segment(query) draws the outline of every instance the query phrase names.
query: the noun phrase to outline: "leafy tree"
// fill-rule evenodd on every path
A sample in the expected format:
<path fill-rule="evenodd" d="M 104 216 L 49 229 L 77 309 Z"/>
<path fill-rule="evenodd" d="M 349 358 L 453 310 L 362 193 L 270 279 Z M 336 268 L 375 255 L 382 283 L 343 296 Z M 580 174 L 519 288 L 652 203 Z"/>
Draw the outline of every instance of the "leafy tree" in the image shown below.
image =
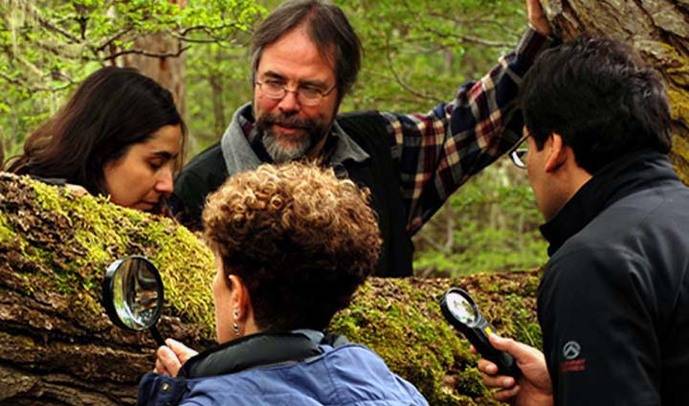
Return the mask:
<path fill-rule="evenodd" d="M 3 0 L 0 4 L 0 90 L 5 96 L 0 104 L 0 125 L 4 147 L 11 153 L 16 152 L 26 134 L 57 109 L 71 89 L 90 73 L 104 65 L 123 65 L 127 56 L 141 55 L 159 58 L 176 58 L 189 50 L 209 43 L 233 47 L 235 39 L 248 31 L 254 21 L 264 10 L 252 0 L 221 0 L 182 2 L 147 0 L 117 1 L 107 0 L 73 0 L 68 2 L 52 0 Z M 172 38 L 176 44 L 172 50 L 161 52 L 138 48 L 137 41 L 149 35 L 160 33 Z"/>

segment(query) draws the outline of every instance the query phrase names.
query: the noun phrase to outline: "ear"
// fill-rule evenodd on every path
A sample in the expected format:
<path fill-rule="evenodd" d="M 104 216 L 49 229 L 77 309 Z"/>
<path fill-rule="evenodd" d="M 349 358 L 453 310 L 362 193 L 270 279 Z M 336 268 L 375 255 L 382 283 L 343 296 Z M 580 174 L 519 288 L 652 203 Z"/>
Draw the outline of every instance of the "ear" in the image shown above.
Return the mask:
<path fill-rule="evenodd" d="M 546 143 L 547 155 L 545 163 L 545 171 L 551 173 L 555 171 L 563 165 L 568 160 L 568 147 L 564 144 L 561 134 L 553 133 Z"/>
<path fill-rule="evenodd" d="M 244 324 L 251 315 L 252 309 L 248 290 L 245 284 L 241 278 L 233 273 L 228 276 L 230 289 L 230 300 L 232 303 L 234 308 L 239 310 L 239 316 L 237 320 L 240 324 Z"/>

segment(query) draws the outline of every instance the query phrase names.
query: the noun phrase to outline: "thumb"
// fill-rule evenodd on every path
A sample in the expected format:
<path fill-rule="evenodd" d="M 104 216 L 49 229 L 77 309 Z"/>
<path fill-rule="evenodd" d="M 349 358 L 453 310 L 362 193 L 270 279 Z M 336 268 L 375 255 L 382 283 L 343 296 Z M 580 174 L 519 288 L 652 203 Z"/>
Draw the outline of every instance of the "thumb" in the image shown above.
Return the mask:
<path fill-rule="evenodd" d="M 164 340 L 166 344 L 175 354 L 182 362 L 186 361 L 190 357 L 190 353 L 195 353 L 195 351 L 180 342 L 170 338 Z"/>
<path fill-rule="evenodd" d="M 489 337 L 491 344 L 495 349 L 506 352 L 513 356 L 519 363 L 524 363 L 530 361 L 534 356 L 534 351 L 535 349 L 525 344 L 521 343 L 509 338 L 504 338 L 491 333 Z"/>

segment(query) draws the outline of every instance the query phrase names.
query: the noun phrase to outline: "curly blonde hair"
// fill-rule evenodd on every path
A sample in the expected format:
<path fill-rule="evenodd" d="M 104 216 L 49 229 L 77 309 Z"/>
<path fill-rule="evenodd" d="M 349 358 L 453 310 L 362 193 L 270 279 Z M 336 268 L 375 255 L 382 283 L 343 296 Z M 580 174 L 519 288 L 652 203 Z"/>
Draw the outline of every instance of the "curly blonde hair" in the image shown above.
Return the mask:
<path fill-rule="evenodd" d="M 367 189 L 359 189 L 351 180 L 338 180 L 331 169 L 320 169 L 317 165 L 292 162 L 278 166 L 264 164 L 255 170 L 234 175 L 216 192 L 209 197 L 203 213 L 204 233 L 209 245 L 222 258 L 225 275 L 235 274 L 243 280 L 249 292 L 257 325 L 262 329 L 287 330 L 302 328 L 325 329 L 335 312 L 347 306 L 355 290 L 376 267 L 382 242 L 374 213 L 368 205 L 370 195 Z"/>

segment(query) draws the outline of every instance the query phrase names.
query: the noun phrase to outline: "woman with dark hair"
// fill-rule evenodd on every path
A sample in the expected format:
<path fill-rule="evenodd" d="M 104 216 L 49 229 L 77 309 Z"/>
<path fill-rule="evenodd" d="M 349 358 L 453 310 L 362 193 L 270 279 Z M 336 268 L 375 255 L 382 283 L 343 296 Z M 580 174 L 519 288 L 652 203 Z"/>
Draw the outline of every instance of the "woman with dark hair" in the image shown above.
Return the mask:
<path fill-rule="evenodd" d="M 176 108 L 171 94 L 153 80 L 130 68 L 106 67 L 91 74 L 80 86 L 62 109 L 27 138 L 23 154 L 9 160 L 5 170 L 18 174 L 24 174 L 45 179 L 56 179 L 68 184 L 79 185 L 92 194 L 109 196 L 112 203 L 145 211 L 159 212 L 163 199 L 172 192 L 173 176 L 181 157 L 186 137 L 186 128 Z"/>
<path fill-rule="evenodd" d="M 354 293 L 376 266 L 382 242 L 374 213 L 368 205 L 369 192 L 358 188 L 351 180 L 338 180 L 332 170 L 293 162 L 282 166 L 264 165 L 255 170 L 236 174 L 210 197 L 203 213 L 205 237 L 216 257 L 217 269 L 212 286 L 218 346 L 200 354 L 171 339 L 158 349 L 155 373 L 146 374 L 140 385 L 138 405 L 246 405 L 362 405 L 411 406 L 428 404 L 416 388 L 390 371 L 381 358 L 369 349 L 324 332 L 336 312 L 348 305 Z"/>

